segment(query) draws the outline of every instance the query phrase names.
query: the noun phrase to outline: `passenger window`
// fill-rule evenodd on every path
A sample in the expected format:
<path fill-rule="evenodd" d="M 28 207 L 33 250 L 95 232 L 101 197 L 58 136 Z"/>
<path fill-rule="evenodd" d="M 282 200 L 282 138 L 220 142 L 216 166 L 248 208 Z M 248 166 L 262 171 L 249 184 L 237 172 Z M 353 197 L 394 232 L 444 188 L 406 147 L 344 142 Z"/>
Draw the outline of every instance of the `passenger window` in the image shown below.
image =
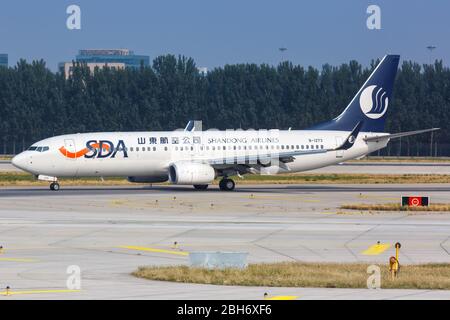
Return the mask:
<path fill-rule="evenodd" d="M 289 149 L 289 145 L 286 145 L 286 149 Z"/>
<path fill-rule="evenodd" d="M 133 147 L 130 147 L 130 151 L 133 152 Z"/>
<path fill-rule="evenodd" d="M 226 150 L 226 146 L 223 146 L 223 150 Z"/>
<path fill-rule="evenodd" d="M 281 149 L 284 150 L 284 145 L 281 145 Z"/>
<path fill-rule="evenodd" d="M 301 145 L 301 149 L 303 150 L 304 149 L 304 145 Z"/>
<path fill-rule="evenodd" d="M 324 147 L 325 146 L 321 145 L 321 149 L 324 149 Z"/>
<path fill-rule="evenodd" d="M 167 151 L 168 151 L 168 147 L 164 147 L 164 150 Z"/>
<path fill-rule="evenodd" d="M 153 147 L 153 151 L 156 151 L 156 147 Z"/>
<path fill-rule="evenodd" d="M 306 149 L 309 149 L 309 145 L 306 145 Z"/>
<path fill-rule="evenodd" d="M 136 151 L 139 151 L 140 150 L 139 147 L 136 147 Z"/>

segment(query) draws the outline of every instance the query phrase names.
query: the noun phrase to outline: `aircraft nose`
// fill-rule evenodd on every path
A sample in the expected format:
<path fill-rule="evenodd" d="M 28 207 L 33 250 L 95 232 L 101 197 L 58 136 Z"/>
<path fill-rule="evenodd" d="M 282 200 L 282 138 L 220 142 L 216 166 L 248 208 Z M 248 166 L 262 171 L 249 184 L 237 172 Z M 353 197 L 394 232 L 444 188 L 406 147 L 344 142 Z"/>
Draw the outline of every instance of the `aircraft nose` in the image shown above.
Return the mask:
<path fill-rule="evenodd" d="M 22 170 L 26 171 L 28 159 L 29 157 L 23 153 L 21 153 L 13 157 L 13 158 L 11 162 L 13 166 Z"/>

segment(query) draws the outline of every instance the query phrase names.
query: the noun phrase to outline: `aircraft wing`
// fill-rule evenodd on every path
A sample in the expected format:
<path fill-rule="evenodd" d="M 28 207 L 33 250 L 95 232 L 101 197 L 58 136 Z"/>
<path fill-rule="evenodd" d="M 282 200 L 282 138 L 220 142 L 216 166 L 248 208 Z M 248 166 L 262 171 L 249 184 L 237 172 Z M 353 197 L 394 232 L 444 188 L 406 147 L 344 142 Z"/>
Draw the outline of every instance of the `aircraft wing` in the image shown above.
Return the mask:
<path fill-rule="evenodd" d="M 378 136 L 363 138 L 367 142 L 374 141 L 378 141 L 388 139 L 400 138 L 401 137 L 408 136 L 425 133 L 429 132 L 433 132 L 441 129 L 439 128 L 432 128 L 430 129 L 418 130 L 414 131 L 404 132 L 399 133 L 382 135 Z"/>

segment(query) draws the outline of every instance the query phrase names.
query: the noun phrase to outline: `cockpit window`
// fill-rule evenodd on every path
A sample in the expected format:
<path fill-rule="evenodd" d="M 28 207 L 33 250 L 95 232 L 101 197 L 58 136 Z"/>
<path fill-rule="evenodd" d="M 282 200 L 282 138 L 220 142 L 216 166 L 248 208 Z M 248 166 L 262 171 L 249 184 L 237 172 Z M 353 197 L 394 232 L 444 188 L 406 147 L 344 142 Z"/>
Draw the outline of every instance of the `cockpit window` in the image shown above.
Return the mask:
<path fill-rule="evenodd" d="M 49 147 L 47 146 L 32 146 L 28 148 L 28 151 L 45 152 L 49 150 Z"/>

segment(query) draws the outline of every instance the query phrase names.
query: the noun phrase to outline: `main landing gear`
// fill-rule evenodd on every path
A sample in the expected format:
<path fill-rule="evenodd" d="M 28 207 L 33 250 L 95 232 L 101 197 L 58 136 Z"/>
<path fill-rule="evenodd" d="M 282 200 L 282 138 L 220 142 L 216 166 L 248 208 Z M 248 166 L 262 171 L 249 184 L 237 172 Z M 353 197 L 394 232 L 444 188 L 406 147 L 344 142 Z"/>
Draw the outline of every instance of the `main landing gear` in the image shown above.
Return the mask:
<path fill-rule="evenodd" d="M 235 188 L 235 182 L 231 179 L 227 178 L 223 178 L 220 182 L 219 184 L 220 190 L 225 191 L 233 191 Z"/>
<path fill-rule="evenodd" d="M 58 191 L 60 190 L 60 186 L 58 182 L 52 182 L 50 185 L 50 190 L 54 191 Z"/>

